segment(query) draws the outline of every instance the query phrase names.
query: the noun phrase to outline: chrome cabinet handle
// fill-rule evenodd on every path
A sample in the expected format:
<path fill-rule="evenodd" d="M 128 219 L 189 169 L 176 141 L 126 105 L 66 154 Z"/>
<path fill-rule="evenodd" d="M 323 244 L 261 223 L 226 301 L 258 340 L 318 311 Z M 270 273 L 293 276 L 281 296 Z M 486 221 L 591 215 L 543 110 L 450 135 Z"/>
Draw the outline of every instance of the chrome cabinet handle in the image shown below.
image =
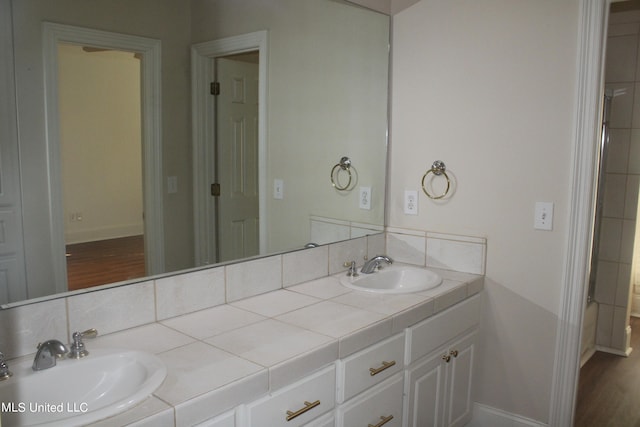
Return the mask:
<path fill-rule="evenodd" d="M 396 363 L 395 361 L 387 362 L 388 361 L 383 361 L 381 367 L 377 368 L 369 368 L 370 374 L 372 376 L 374 376 L 387 369 L 395 365 Z"/>
<path fill-rule="evenodd" d="M 311 403 L 307 401 L 304 401 L 304 405 L 306 406 L 294 412 L 287 410 L 286 413 L 287 414 L 286 421 L 288 422 L 314 408 L 320 405 L 320 400 L 316 400 L 316 401 Z"/>
<path fill-rule="evenodd" d="M 368 424 L 368 427 L 380 427 L 392 420 L 394 418 L 392 414 L 387 417 L 382 416 L 380 417 L 381 421 L 377 424 L 376 425 Z"/>

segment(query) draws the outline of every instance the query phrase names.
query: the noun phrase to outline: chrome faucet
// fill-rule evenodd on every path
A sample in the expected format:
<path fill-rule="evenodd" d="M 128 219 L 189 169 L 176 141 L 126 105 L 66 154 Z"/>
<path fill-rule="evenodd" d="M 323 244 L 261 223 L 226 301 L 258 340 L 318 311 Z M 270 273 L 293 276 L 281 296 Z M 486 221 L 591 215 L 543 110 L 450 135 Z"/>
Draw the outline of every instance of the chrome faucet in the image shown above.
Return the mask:
<path fill-rule="evenodd" d="M 392 264 L 393 260 L 387 256 L 382 255 L 378 255 L 365 262 L 361 270 L 362 273 L 369 274 L 375 272 L 382 262 L 386 262 L 388 264 Z"/>
<path fill-rule="evenodd" d="M 0 352 L 0 381 L 5 380 L 12 376 L 12 375 L 6 362 L 4 354 Z"/>
<path fill-rule="evenodd" d="M 79 359 L 88 355 L 89 353 L 84 344 L 83 339 L 86 338 L 95 338 L 99 332 L 93 328 L 87 330 L 83 332 L 74 332 L 72 336 L 73 342 L 71 345 L 68 357 L 74 359 Z"/>
<path fill-rule="evenodd" d="M 32 368 L 35 371 L 47 369 L 56 366 L 56 360 L 68 352 L 68 348 L 58 340 L 52 339 L 38 345 L 38 350 L 35 356 Z"/>

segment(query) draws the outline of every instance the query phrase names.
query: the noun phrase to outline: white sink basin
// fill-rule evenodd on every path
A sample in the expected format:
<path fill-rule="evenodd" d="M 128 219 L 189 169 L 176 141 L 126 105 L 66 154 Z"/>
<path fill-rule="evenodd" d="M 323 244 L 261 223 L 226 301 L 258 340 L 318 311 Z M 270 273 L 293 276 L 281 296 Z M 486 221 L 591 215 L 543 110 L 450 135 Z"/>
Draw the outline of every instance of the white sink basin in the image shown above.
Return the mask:
<path fill-rule="evenodd" d="M 9 366 L 14 375 L 10 378 L 0 382 L 0 400 L 3 426 L 62 426 L 66 427 L 85 425 L 115 415 L 132 407 L 148 397 L 159 387 L 166 377 L 166 366 L 155 356 L 146 352 L 123 350 L 97 350 L 91 350 L 87 357 L 77 360 L 63 358 L 58 360 L 57 366 L 37 372 L 32 370 L 32 360 L 25 360 Z"/>
<path fill-rule="evenodd" d="M 390 265 L 370 274 L 365 274 L 361 273 L 356 277 L 343 276 L 340 280 L 341 284 L 350 288 L 362 291 L 391 294 L 408 293 L 422 291 L 434 288 L 438 286 L 442 283 L 442 278 L 436 273 L 424 268 L 402 265 Z"/>

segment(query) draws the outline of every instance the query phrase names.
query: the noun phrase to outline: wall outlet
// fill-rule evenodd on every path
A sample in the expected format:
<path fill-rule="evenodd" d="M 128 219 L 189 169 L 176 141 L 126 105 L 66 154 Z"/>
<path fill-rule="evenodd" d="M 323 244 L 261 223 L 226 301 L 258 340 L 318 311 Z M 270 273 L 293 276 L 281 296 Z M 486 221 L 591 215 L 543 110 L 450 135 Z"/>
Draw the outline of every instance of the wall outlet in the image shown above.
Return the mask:
<path fill-rule="evenodd" d="M 81 212 L 74 212 L 70 214 L 70 221 L 73 222 L 79 222 L 83 220 L 83 216 Z"/>
<path fill-rule="evenodd" d="M 361 209 L 370 210 L 371 208 L 371 187 L 360 187 L 359 196 L 359 206 Z"/>
<path fill-rule="evenodd" d="M 418 215 L 418 192 L 414 190 L 405 190 L 404 195 L 404 213 L 408 215 Z"/>
<path fill-rule="evenodd" d="M 274 199 L 283 199 L 284 195 L 284 187 L 283 180 L 281 179 L 274 179 L 273 196 Z"/>
<path fill-rule="evenodd" d="M 535 206 L 534 221 L 534 228 L 540 230 L 544 230 L 549 231 L 553 229 L 553 214 L 554 204 L 551 202 L 536 202 Z"/>

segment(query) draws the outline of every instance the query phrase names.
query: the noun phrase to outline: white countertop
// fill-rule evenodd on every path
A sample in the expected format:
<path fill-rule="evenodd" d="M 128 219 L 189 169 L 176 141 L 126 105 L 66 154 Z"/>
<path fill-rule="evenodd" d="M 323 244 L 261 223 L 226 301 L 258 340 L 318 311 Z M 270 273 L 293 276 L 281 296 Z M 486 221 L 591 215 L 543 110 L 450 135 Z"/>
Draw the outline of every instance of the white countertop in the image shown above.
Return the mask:
<path fill-rule="evenodd" d="M 88 348 L 122 348 L 147 351 L 160 357 L 167 366 L 167 378 L 151 398 L 132 409 L 95 425 L 124 425 L 143 420 L 142 425 L 183 425 L 191 425 L 289 384 L 338 359 L 354 353 L 394 334 L 481 291 L 483 287 L 483 276 L 433 269 L 443 277 L 443 284 L 433 289 L 418 293 L 389 295 L 355 291 L 340 285 L 339 280 L 343 273 L 154 323 L 99 337 L 86 343 Z"/>

